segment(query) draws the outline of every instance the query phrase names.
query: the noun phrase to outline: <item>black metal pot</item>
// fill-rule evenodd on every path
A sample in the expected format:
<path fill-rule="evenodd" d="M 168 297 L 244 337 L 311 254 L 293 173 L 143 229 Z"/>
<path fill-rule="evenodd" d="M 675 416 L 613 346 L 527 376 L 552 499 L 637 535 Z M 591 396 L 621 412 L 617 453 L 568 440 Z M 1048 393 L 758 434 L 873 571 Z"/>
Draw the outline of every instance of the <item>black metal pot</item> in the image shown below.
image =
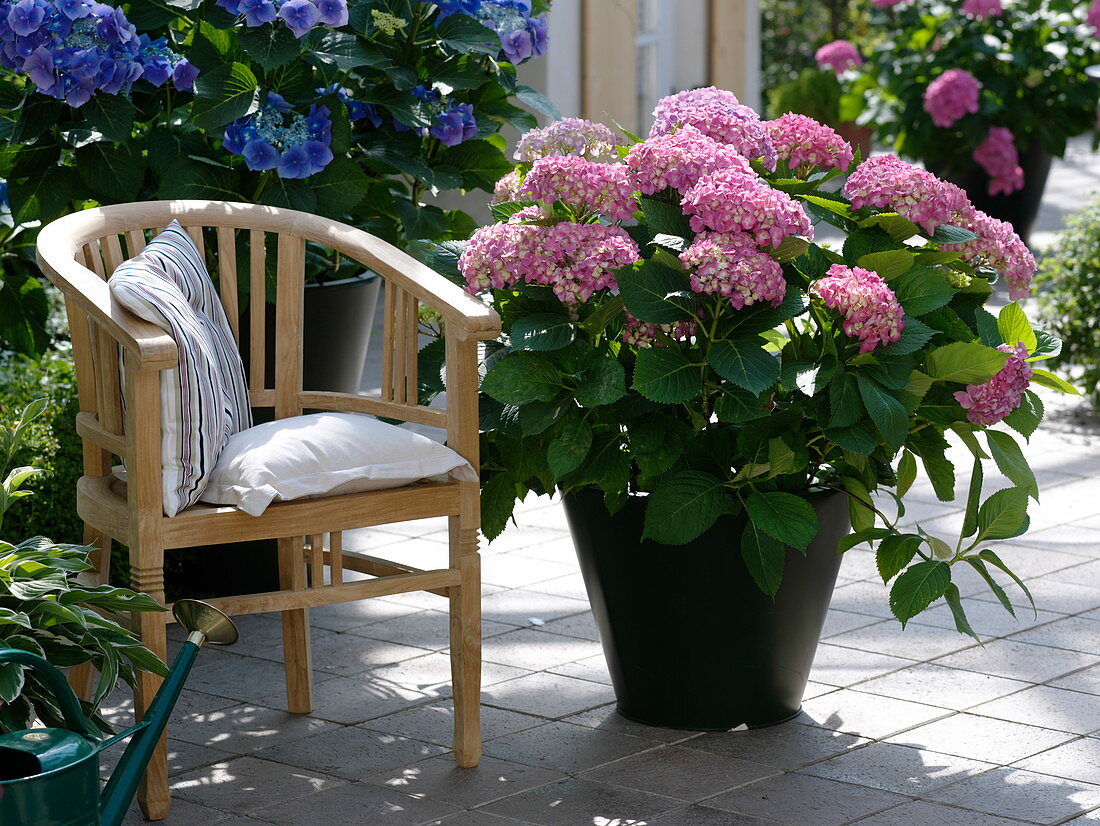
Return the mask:
<path fill-rule="evenodd" d="M 682 546 L 669 546 L 641 539 L 645 499 L 633 496 L 617 514 L 608 514 L 600 491 L 588 489 L 564 496 L 565 509 L 621 713 L 632 720 L 655 726 L 695 730 L 728 730 L 743 724 L 753 728 L 776 724 L 794 717 L 799 709 L 841 561 L 836 546 L 849 529 L 846 496 L 838 493 L 807 494 L 820 518 L 820 530 L 805 556 L 789 548 L 782 584 L 774 599 L 763 594 L 750 576 L 737 547 L 746 518 L 725 516 L 699 538 Z"/>
<path fill-rule="evenodd" d="M 1027 243 L 1041 204 L 1042 197 L 1052 163 L 1052 157 L 1036 141 L 1020 153 L 1020 164 L 1024 174 L 1024 185 L 1022 189 L 1007 195 L 988 195 L 989 177 L 983 170 L 968 159 L 964 165 L 940 162 L 927 162 L 928 169 L 938 176 L 959 185 L 965 190 L 975 207 L 997 219 L 1011 223 L 1019 236 Z"/>

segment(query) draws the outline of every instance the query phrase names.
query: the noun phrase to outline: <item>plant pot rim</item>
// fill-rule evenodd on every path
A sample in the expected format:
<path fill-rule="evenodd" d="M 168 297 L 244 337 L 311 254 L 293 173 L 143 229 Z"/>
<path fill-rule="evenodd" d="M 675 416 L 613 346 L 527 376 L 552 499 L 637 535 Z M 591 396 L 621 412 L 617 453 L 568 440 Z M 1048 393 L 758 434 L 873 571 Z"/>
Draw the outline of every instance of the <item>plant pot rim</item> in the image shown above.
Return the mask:
<path fill-rule="evenodd" d="M 819 485 L 813 485 L 799 490 L 781 491 L 797 496 L 809 499 L 814 498 L 824 498 L 835 495 L 845 494 L 845 491 Z M 558 492 L 563 496 L 571 496 L 586 492 L 598 492 L 603 494 L 603 490 L 596 485 L 586 485 L 568 492 L 563 492 L 559 486 Z M 639 500 L 648 498 L 651 494 L 647 491 L 629 491 L 627 495 L 629 499 Z"/>
<path fill-rule="evenodd" d="M 307 281 L 305 286 L 308 288 L 323 288 L 328 289 L 353 286 L 366 282 L 381 278 L 380 274 L 367 270 L 357 275 L 337 280 L 327 281 L 316 281 L 318 280 Z"/>

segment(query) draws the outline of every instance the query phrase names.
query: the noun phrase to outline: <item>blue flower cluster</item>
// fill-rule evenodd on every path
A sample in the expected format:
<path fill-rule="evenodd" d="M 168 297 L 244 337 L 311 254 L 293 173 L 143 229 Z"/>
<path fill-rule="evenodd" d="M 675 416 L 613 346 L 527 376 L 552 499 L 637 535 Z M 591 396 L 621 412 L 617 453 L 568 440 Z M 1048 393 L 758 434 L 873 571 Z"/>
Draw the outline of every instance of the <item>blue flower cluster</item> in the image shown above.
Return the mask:
<path fill-rule="evenodd" d="M 435 89 L 419 85 L 410 90 L 412 95 L 427 105 L 435 121 L 429 128 L 420 130 L 422 135 L 429 134 L 447 146 L 452 146 L 477 137 L 478 125 L 473 113 L 473 104 L 450 101 Z M 394 118 L 394 126 L 399 131 L 408 131 L 413 128 Z"/>
<path fill-rule="evenodd" d="M 544 16 L 532 17 L 530 0 L 433 0 L 439 10 L 436 20 L 438 22 L 454 14 L 462 14 L 479 19 L 483 24 L 497 32 L 501 39 L 503 54 L 510 63 L 517 64 L 527 59 L 540 56 L 546 52 L 548 41 L 547 23 Z"/>
<path fill-rule="evenodd" d="M 292 106 L 280 95 L 268 91 L 265 104 L 258 112 L 235 121 L 225 128 L 223 147 L 228 151 L 243 157 L 248 168 L 255 171 L 277 170 L 279 177 L 291 179 L 306 178 L 324 169 L 334 158 L 331 148 L 332 126 L 329 109 L 322 105 L 313 104 L 307 117 L 293 111 Z"/>
<path fill-rule="evenodd" d="M 221 6 L 233 15 L 243 15 L 247 26 L 258 27 L 281 19 L 297 38 L 301 38 L 318 25 L 323 24 L 335 28 L 348 24 L 348 9 L 346 0 L 216 0 L 216 5 Z"/>
<path fill-rule="evenodd" d="M 199 71 L 184 58 L 172 51 L 163 38 L 153 41 L 138 34 L 121 9 L 90 0 L 0 0 L 0 61 L 6 68 L 29 77 L 39 91 L 79 108 L 98 92 L 109 94 L 125 93 L 136 80 L 143 79 L 159 87 L 170 78 L 177 89 L 190 92 Z"/>
<path fill-rule="evenodd" d="M 316 89 L 316 93 L 320 95 L 335 94 L 346 108 L 349 120 L 353 123 L 366 119 L 376 128 L 382 125 L 383 120 L 374 105 L 359 101 L 352 97 L 352 90 L 345 87 L 341 87 L 339 83 L 334 83 L 330 86 Z"/>

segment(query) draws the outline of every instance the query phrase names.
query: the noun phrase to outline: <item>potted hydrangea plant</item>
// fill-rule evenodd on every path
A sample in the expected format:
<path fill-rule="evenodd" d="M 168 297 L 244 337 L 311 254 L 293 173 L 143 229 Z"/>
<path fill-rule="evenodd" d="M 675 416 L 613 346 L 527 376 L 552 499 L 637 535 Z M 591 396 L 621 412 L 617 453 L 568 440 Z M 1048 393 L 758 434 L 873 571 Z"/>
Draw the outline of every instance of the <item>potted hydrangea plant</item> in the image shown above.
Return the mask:
<path fill-rule="evenodd" d="M 1084 73 L 1099 58 L 1096 36 L 1100 3 L 1089 9 L 1076 0 L 969 0 L 957 5 L 934 0 L 872 0 L 879 7 L 873 22 L 886 37 L 870 58 L 879 88 L 868 103 L 868 119 L 877 125 L 881 139 L 892 142 L 903 156 L 922 159 L 929 168 L 964 188 L 975 205 L 994 216 L 1011 222 L 1025 240 L 1038 208 L 1052 157 L 1064 155 L 1067 139 L 1095 128 L 1099 89 Z"/>
<path fill-rule="evenodd" d="M 1027 294 L 1035 260 L 1009 226 L 976 210 L 961 189 L 890 155 L 856 162 L 850 147 L 831 129 L 799 114 L 764 122 L 730 93 L 708 87 L 661 100 L 650 136 L 641 141 L 586 121 L 563 121 L 526 134 L 518 146 L 518 169 L 497 187 L 496 223 L 438 249 L 433 260 L 499 309 L 505 334 L 487 353 L 482 389 L 483 527 L 490 539 L 503 529 L 517 499 L 561 491 L 621 709 L 628 717 L 666 726 L 719 729 L 775 723 L 797 713 L 843 550 L 873 542 L 892 611 L 903 624 L 941 598 L 953 609 L 959 631 L 973 634 L 951 572 L 960 566 L 978 571 L 1009 610 L 1012 604 L 994 574 L 1020 582 L 989 544 L 1027 530 L 1027 503 L 1038 492 L 1019 444 L 1038 427 L 1043 408 L 1030 383 L 1075 391 L 1034 363 L 1058 353 L 1056 338 L 1031 326 L 1015 301 L 995 316 L 982 307 L 1003 275 L 1015 300 Z M 954 468 L 945 453 L 950 434 L 973 451 L 974 467 L 962 536 L 950 540 L 902 527 L 905 496 L 922 468 L 942 500 L 956 497 Z M 984 496 L 982 467 L 991 458 L 1012 484 Z M 814 243 L 815 223 L 839 229 L 843 243 Z M 847 172 L 842 192 L 825 185 Z"/>

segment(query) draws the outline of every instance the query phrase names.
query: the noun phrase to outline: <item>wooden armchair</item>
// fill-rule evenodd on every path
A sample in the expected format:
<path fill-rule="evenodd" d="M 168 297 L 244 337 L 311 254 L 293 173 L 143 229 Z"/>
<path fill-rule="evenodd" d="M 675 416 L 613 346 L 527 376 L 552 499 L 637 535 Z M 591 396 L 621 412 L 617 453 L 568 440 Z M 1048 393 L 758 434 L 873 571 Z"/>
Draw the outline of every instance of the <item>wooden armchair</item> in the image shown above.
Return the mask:
<path fill-rule="evenodd" d="M 454 753 L 459 766 L 476 766 L 481 754 L 479 715 L 481 636 L 478 484 L 464 481 L 422 482 L 405 487 L 272 504 L 260 518 L 229 507 L 199 504 L 167 519 L 162 508 L 159 372 L 177 366 L 177 348 L 170 336 L 126 311 L 113 300 L 105 278 L 172 220 L 177 218 L 218 273 L 221 299 L 239 341 L 238 282 L 249 285 L 251 296 L 264 296 L 267 255 L 277 254 L 275 329 L 265 330 L 265 302 L 250 301 L 248 355 L 250 403 L 274 409 L 276 418 L 298 416 L 305 408 L 355 412 L 445 428 L 449 446 L 478 468 L 477 341 L 497 337 L 500 323 L 496 313 L 405 253 L 351 226 L 292 210 L 237 203 L 198 201 L 162 201 L 108 206 L 68 215 L 43 228 L 38 239 L 38 261 L 44 273 L 64 294 L 73 346 L 81 410 L 75 425 L 83 439 L 84 474 L 77 485 L 78 511 L 86 525 L 85 542 L 98 546 L 96 578 L 107 579 L 112 539 L 128 545 L 133 587 L 164 603 L 163 563 L 165 549 L 269 538 L 278 539 L 280 591 L 209 600 L 230 615 L 281 611 L 289 711 L 306 714 L 312 707 L 309 607 L 422 590 L 449 597 L 452 672 L 455 710 Z M 382 392 L 377 396 L 302 391 L 302 334 L 305 245 L 307 240 L 331 248 L 383 276 L 386 288 Z M 437 516 L 449 517 L 449 567 L 429 571 L 342 550 L 342 530 Z M 431 409 L 417 404 L 418 302 L 440 311 L 446 328 L 447 410 Z M 145 776 L 139 799 L 148 819 L 164 819 L 169 803 L 164 739 Z M 134 614 L 132 624 L 146 646 L 165 658 L 168 615 Z M 138 716 L 148 707 L 160 680 L 142 673 L 135 703 Z M 274 337 L 276 364 L 273 386 L 268 386 L 264 372 L 266 337 Z M 120 482 L 112 472 L 113 455 L 124 459 L 128 482 Z M 237 254 L 246 244 L 249 272 L 238 279 Z M 344 570 L 358 571 L 373 578 L 344 582 Z"/>

